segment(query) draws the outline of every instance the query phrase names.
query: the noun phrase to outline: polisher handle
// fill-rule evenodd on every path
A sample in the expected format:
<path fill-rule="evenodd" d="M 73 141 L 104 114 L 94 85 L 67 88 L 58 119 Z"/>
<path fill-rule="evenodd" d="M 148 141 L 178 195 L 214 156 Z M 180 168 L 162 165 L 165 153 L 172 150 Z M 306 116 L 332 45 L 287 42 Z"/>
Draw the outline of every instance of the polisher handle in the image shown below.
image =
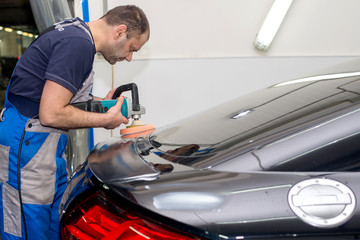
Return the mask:
<path fill-rule="evenodd" d="M 134 83 L 130 83 L 128 84 L 122 85 L 117 88 L 114 93 L 112 97 L 112 99 L 116 99 L 117 98 L 125 91 L 131 91 L 132 95 L 132 110 L 135 111 L 140 111 L 139 97 L 137 85 Z"/>

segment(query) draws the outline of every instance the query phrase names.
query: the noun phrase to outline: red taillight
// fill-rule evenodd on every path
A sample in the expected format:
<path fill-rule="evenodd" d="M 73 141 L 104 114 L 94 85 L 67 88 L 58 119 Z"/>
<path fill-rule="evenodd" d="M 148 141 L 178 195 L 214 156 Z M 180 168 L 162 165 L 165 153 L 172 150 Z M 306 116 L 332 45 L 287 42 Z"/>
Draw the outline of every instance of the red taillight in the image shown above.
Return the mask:
<path fill-rule="evenodd" d="M 200 239 L 200 238 L 186 234 L 161 224 L 144 219 L 134 214 L 117 207 L 115 210 L 106 205 L 108 204 L 98 200 L 97 195 L 93 195 L 73 210 L 71 219 L 66 220 L 62 227 L 62 233 L 63 239 L 76 240 L 74 239 L 85 240 L 94 240 L 98 239 L 105 240 L 116 240 L 120 239 L 143 240 L 147 239 L 150 240 L 181 240 Z"/>

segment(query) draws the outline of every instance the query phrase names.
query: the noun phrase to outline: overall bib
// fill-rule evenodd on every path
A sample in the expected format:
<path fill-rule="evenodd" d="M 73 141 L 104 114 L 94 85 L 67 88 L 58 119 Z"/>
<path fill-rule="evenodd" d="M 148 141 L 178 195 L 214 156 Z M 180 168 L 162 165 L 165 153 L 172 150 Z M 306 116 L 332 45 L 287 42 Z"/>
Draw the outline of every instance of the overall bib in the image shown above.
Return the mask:
<path fill-rule="evenodd" d="M 12 239 L 22 239 L 37 240 L 48 239 L 55 240 L 60 239 L 59 206 L 62 195 L 66 187 L 67 177 L 66 161 L 64 157 L 64 153 L 67 143 L 68 134 L 66 130 L 57 129 L 41 125 L 37 117 L 29 118 L 22 115 L 11 103 L 8 99 L 8 93 L 7 92 L 4 108 L 0 115 L 0 220 L 1 240 Z M 93 72 L 92 72 L 71 102 L 84 101 L 93 99 L 90 93 L 93 81 Z M 81 26 L 86 31 L 85 27 Z"/>

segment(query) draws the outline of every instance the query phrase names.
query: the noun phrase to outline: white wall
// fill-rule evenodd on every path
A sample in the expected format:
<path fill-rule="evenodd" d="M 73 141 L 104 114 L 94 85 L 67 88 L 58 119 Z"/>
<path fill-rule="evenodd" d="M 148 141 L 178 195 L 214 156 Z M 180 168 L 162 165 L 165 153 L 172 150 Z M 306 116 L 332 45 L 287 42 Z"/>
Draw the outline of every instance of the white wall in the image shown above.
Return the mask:
<path fill-rule="evenodd" d="M 145 0 L 89 0 L 91 21 L 103 15 L 103 2 L 110 9 L 118 5 L 129 4 L 134 4 L 142 8 L 148 16 L 151 26 L 151 39 L 137 55 L 136 58 L 146 59 L 171 58 L 203 58 L 257 56 L 336 56 L 360 56 L 360 30 L 357 25 L 360 21 L 360 0 L 294 0 L 292 5 L 270 49 L 266 53 L 256 50 L 253 45 L 256 35 L 264 19 L 272 4 L 273 0 Z"/>
<path fill-rule="evenodd" d="M 113 67 L 99 57 L 95 61 L 94 67 L 96 74 L 94 94 L 104 96 L 112 87 L 131 82 L 137 83 L 140 95 L 140 103 L 146 107 L 147 114 L 142 117 L 143 123 L 152 123 L 160 127 L 238 96 L 272 84 L 306 75 L 316 70 L 360 56 L 360 33 L 355 23 L 360 22 L 358 11 L 360 7 L 360 0 L 295 0 L 271 47 L 267 52 L 262 52 L 254 48 L 253 42 L 264 18 L 272 3 L 271 0 L 144 0 L 89 0 L 90 20 L 94 20 L 103 15 L 107 8 L 130 3 L 140 6 L 147 14 L 151 25 L 151 36 L 149 41 L 130 63 L 122 62 Z M 119 129 L 110 131 L 95 128 L 95 142 L 103 140 L 110 136 L 119 136 Z M 79 16 L 81 16 L 81 9 L 78 4 L 76 8 Z"/>

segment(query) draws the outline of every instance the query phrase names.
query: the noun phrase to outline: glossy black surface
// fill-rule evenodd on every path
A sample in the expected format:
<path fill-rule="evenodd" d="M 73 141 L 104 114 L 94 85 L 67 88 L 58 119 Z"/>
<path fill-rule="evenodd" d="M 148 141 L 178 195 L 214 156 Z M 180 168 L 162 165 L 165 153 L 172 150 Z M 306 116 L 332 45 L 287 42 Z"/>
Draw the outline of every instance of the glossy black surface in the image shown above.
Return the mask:
<path fill-rule="evenodd" d="M 157 142 L 156 150 L 161 157 L 170 161 L 197 168 L 213 168 L 226 171 L 263 170 L 290 171 L 307 171 L 342 170 L 357 171 L 359 167 L 360 154 L 358 145 L 348 143 L 359 142 L 360 124 L 358 124 L 360 103 L 360 77 L 351 75 L 350 77 L 301 82 L 280 86 L 273 86 L 229 102 L 211 110 L 158 130 L 151 136 L 152 142 Z M 237 114 L 245 111 L 247 115 L 234 119 Z M 191 147 L 196 150 L 188 151 Z M 338 156 L 333 155 L 335 151 Z"/>
<path fill-rule="evenodd" d="M 338 74 L 324 75 L 320 77 L 306 78 L 271 87 L 235 100 L 205 112 L 158 130 L 147 138 L 129 139 L 113 139 L 97 145 L 89 155 L 86 174 L 80 174 L 71 181 L 80 182 L 79 178 L 89 178 L 96 177 L 98 184 L 88 183 L 90 189 L 94 185 L 101 189 L 104 185 L 114 199 L 127 199 L 138 206 L 138 211 L 152 212 L 151 216 L 166 224 L 166 219 L 171 219 L 184 225 L 198 230 L 199 235 L 215 239 L 290 239 L 356 239 L 360 234 L 359 202 L 360 196 L 360 120 L 360 72 L 347 72 L 343 71 Z M 76 200 L 75 188 L 70 184 L 67 190 Z M 71 202 L 72 198 L 65 198 L 63 202 Z M 299 195 L 290 195 L 298 189 Z M 297 209 L 303 210 L 304 214 L 299 214 Z"/>
<path fill-rule="evenodd" d="M 323 178 L 336 180 L 344 183 L 356 193 L 360 193 L 359 178 L 357 173 L 320 174 L 282 173 L 269 172 L 255 173 L 238 173 L 205 171 L 188 171 L 167 175 L 163 175 L 157 180 L 150 183 L 144 182 L 134 183 L 131 193 L 138 203 L 155 212 L 206 231 L 229 237 L 244 236 L 263 236 L 270 235 L 277 236 L 294 235 L 303 236 L 309 234 L 314 236 L 318 234 L 326 235 L 347 234 L 359 233 L 359 212 L 354 215 L 347 223 L 335 228 L 321 228 L 312 226 L 299 219 L 290 208 L 288 202 L 288 193 L 291 187 L 296 183 L 308 178 Z"/>

